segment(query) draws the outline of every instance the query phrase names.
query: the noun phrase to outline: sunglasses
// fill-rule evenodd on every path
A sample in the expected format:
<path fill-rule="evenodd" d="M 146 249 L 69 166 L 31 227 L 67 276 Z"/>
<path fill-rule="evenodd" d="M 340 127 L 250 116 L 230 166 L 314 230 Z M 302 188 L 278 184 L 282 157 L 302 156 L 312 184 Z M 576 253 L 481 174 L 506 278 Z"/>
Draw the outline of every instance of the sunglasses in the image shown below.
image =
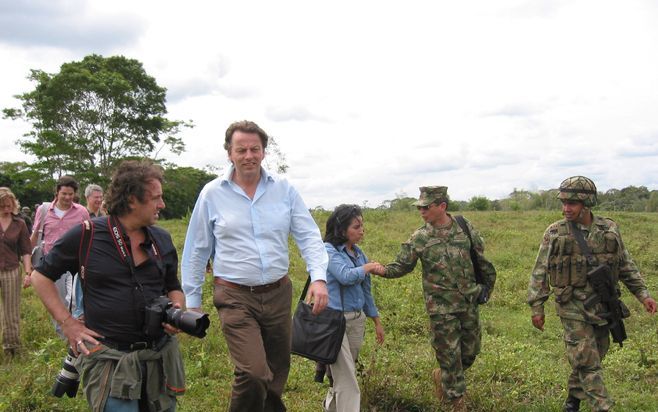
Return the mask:
<path fill-rule="evenodd" d="M 430 205 L 424 206 L 417 206 L 417 210 L 421 210 L 426 211 L 430 208 L 431 204 Z"/>

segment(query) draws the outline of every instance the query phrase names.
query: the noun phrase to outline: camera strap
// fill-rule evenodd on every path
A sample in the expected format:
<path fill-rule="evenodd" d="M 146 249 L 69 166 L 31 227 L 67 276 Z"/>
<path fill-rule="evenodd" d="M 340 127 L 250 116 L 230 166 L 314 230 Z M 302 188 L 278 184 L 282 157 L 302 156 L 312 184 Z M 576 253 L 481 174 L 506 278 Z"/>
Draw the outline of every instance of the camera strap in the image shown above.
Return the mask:
<path fill-rule="evenodd" d="M 131 252 L 127 244 L 122 226 L 116 217 L 112 216 L 108 216 L 107 219 L 111 234 L 118 252 L 123 262 L 127 264 L 130 270 L 133 281 L 142 292 L 143 290 L 142 286 L 137 279 L 135 272 L 135 267 Z M 161 254 L 156 241 L 148 230 L 145 230 L 146 236 L 146 240 L 150 243 L 151 251 L 155 259 L 158 270 L 163 277 L 164 275 L 164 269 Z"/>

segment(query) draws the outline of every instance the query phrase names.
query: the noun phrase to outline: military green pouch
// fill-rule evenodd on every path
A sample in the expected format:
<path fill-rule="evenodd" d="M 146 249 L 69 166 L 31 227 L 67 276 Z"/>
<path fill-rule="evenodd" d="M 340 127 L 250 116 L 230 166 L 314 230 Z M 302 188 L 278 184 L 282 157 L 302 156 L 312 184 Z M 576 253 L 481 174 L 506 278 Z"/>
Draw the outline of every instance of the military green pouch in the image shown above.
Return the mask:
<path fill-rule="evenodd" d="M 586 258 L 582 255 L 571 256 L 570 263 L 570 285 L 574 287 L 585 287 L 587 283 L 587 263 Z"/>
<path fill-rule="evenodd" d="M 565 287 L 569 285 L 570 269 L 570 261 L 571 261 L 569 256 L 554 256 L 549 259 L 553 262 L 551 265 L 551 269 L 549 272 L 549 281 L 552 287 L 556 287 L 558 288 Z"/>
<path fill-rule="evenodd" d="M 555 291 L 555 299 L 557 303 L 561 304 L 565 304 L 569 302 L 572 298 L 573 292 L 573 287 L 571 286 L 567 286 L 563 288 L 556 288 Z"/>
<path fill-rule="evenodd" d="M 605 249 L 607 253 L 616 253 L 618 250 L 618 241 L 616 236 L 612 233 L 606 233 L 605 236 Z"/>

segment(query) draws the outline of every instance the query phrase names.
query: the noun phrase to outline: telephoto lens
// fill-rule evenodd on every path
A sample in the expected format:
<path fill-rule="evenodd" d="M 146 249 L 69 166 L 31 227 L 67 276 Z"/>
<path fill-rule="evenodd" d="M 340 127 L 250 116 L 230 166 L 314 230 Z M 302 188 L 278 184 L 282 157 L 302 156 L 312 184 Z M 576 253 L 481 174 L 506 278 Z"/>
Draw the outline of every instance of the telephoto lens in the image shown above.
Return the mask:
<path fill-rule="evenodd" d="M 79 385 L 79 374 L 74 365 L 76 357 L 71 347 L 69 347 L 67 354 L 63 362 L 62 368 L 56 378 L 52 390 L 52 395 L 60 398 L 66 393 L 69 398 L 76 397 Z"/>
<path fill-rule="evenodd" d="M 208 314 L 191 311 L 185 311 L 179 308 L 170 307 L 166 311 L 166 323 L 168 323 L 188 334 L 195 337 L 202 338 L 206 336 L 206 331 L 210 324 L 210 322 Z"/>

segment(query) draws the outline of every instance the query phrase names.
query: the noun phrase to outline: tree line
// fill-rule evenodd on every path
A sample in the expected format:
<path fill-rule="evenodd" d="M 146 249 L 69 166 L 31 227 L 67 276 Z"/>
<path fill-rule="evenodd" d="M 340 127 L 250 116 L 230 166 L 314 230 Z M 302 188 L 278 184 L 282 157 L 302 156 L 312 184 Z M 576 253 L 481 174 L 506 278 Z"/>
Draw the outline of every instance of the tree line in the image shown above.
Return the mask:
<path fill-rule="evenodd" d="M 561 202 L 557 197 L 558 189 L 542 190 L 536 191 L 520 190 L 515 188 L 508 196 L 502 199 L 491 200 L 485 196 L 474 196 L 469 201 L 451 200 L 449 204 L 449 210 L 454 211 L 517 211 L 540 210 L 561 210 Z M 644 186 L 631 186 L 620 189 L 610 189 L 604 192 L 599 191 L 597 195 L 598 201 L 597 210 L 610 211 L 658 212 L 658 190 L 649 190 Z M 417 199 L 399 194 L 396 199 L 384 201 L 378 208 L 397 210 L 410 210 L 416 208 L 413 204 Z"/>

